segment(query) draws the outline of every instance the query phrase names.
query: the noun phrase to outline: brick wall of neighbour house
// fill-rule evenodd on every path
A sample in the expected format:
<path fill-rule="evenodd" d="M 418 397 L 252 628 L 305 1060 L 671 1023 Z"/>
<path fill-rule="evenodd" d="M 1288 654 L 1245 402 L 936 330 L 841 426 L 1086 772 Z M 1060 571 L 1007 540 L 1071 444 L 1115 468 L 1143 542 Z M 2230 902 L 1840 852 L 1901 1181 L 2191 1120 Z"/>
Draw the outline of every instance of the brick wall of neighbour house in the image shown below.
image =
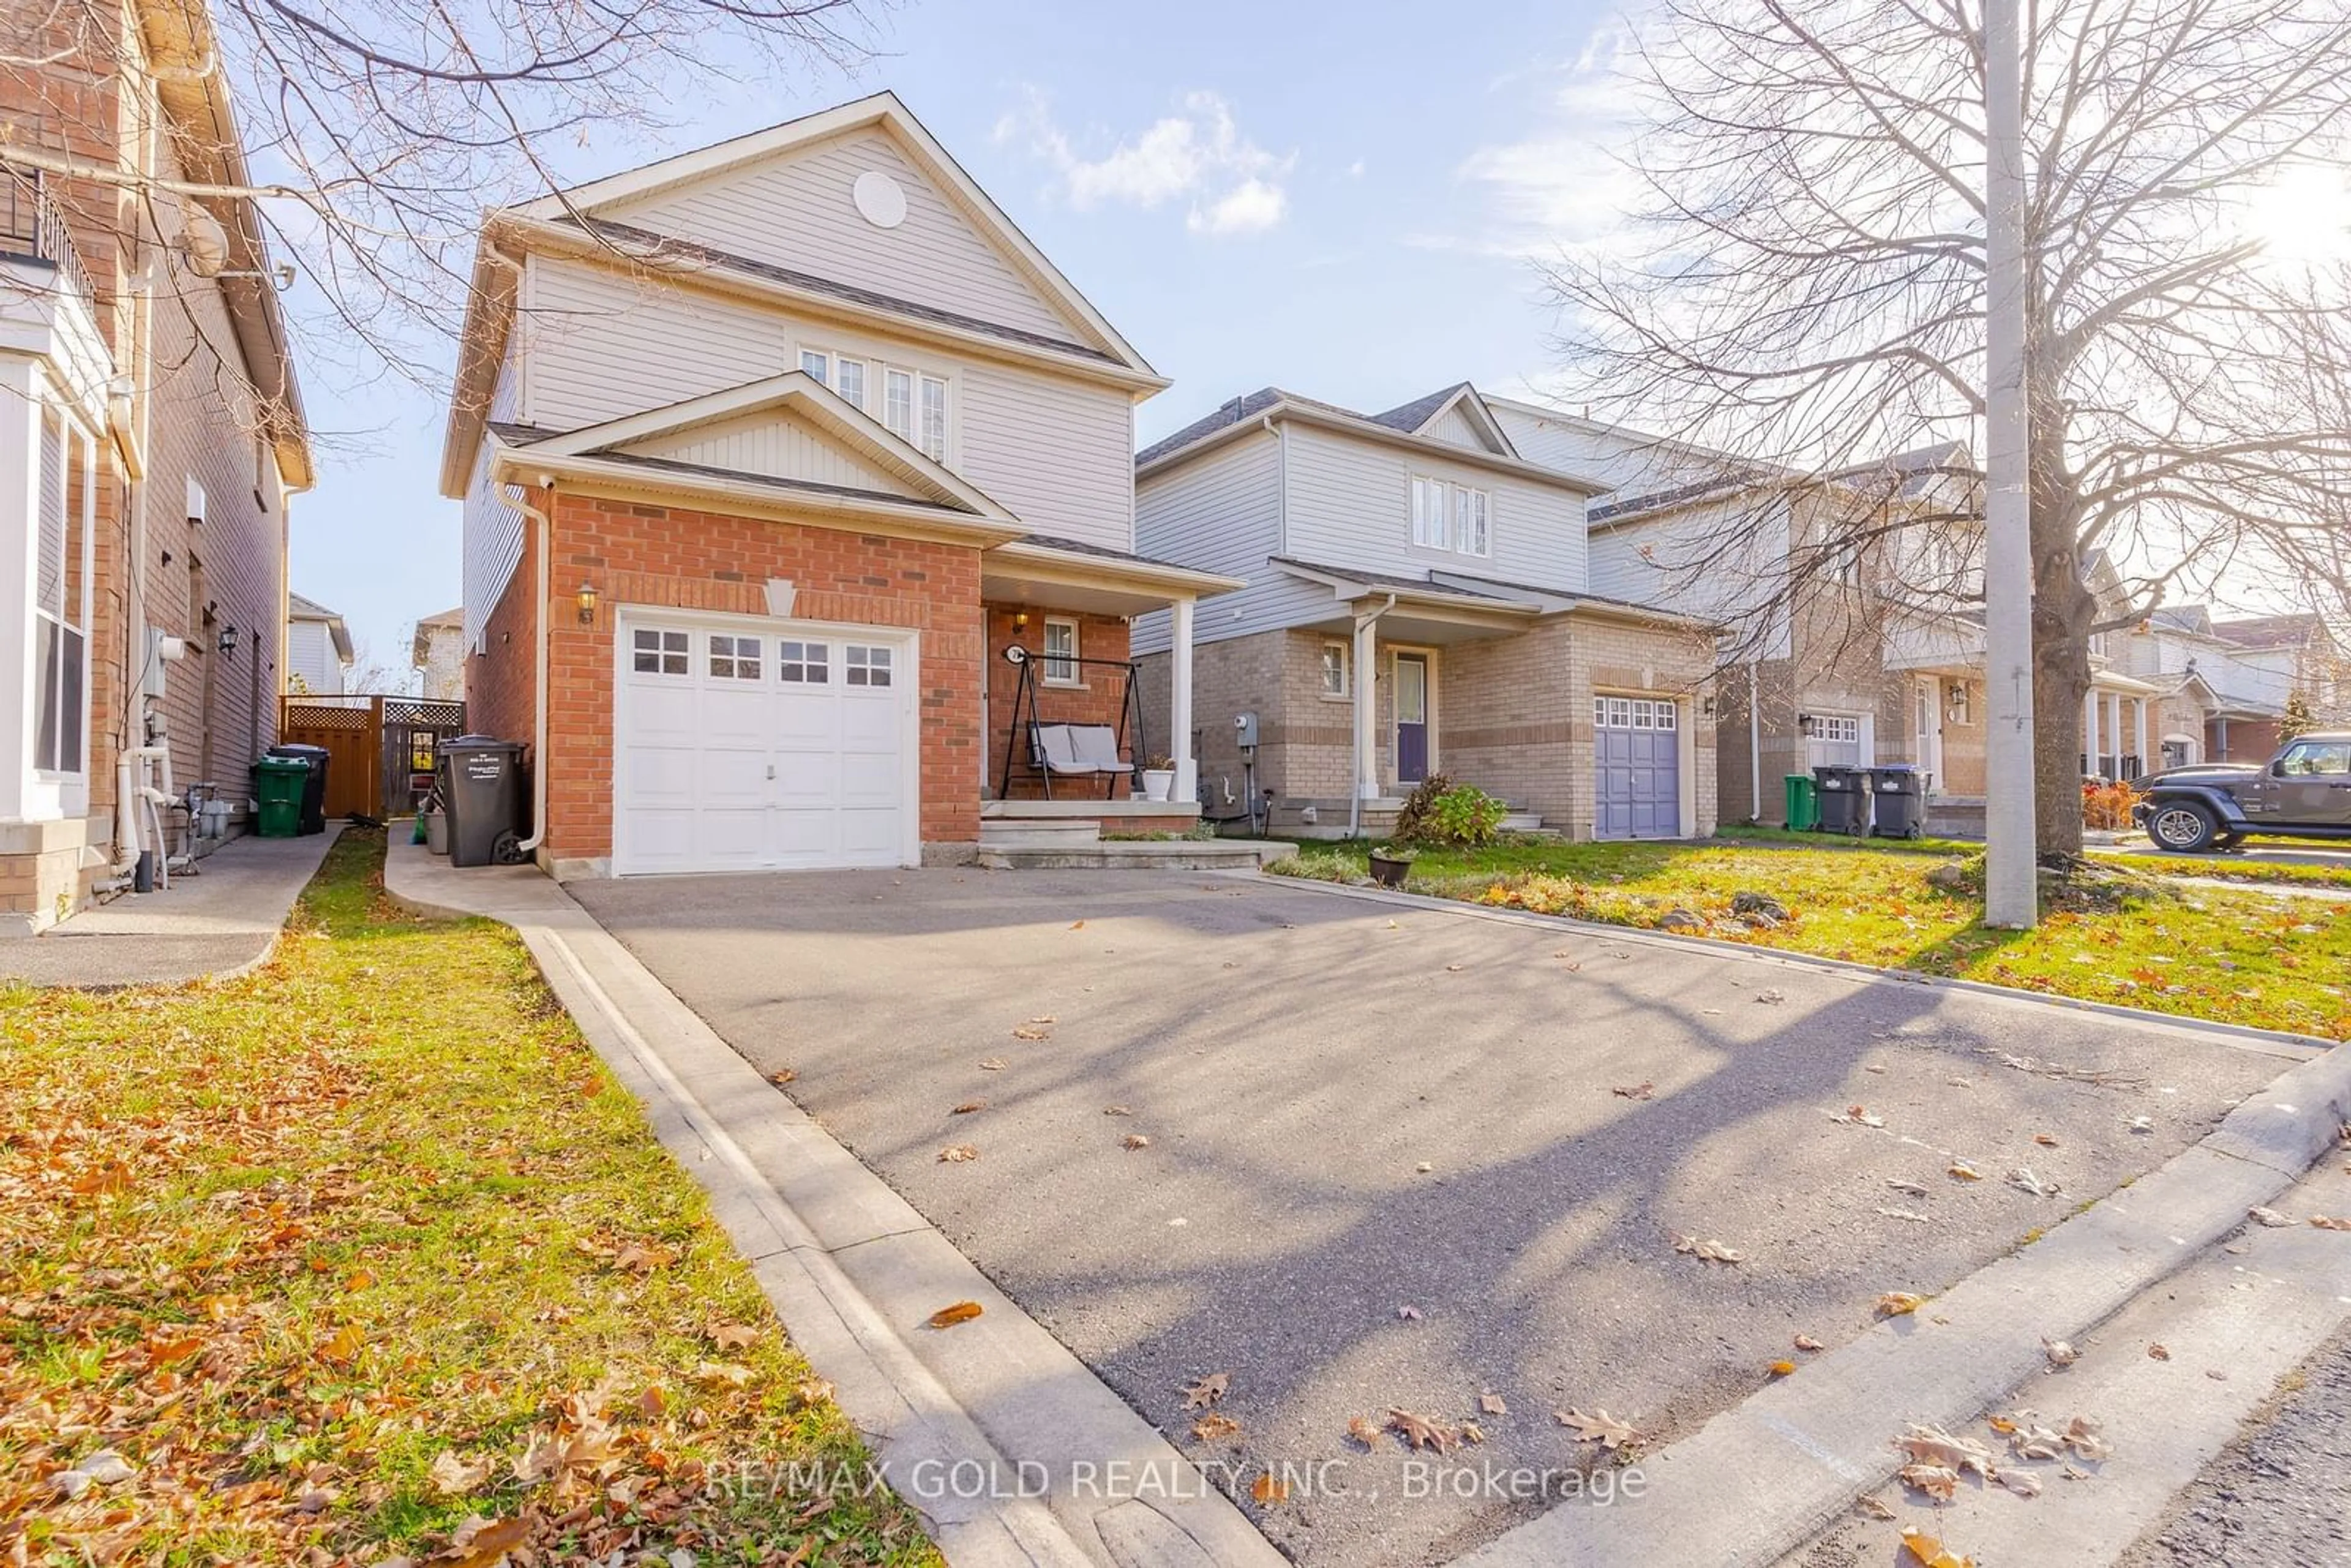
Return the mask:
<path fill-rule="evenodd" d="M 1275 631 L 1196 645 L 1194 665 L 1194 709 L 1198 778 L 1205 817 L 1231 820 L 1247 814 L 1248 769 L 1235 737 L 1234 716 L 1248 711 L 1258 715 L 1259 745 L 1256 758 L 1257 787 L 1281 800 L 1345 800 L 1352 788 L 1352 704 L 1321 695 L 1320 649 L 1328 637 L 1307 631 Z M 1142 659 L 1140 674 L 1145 712 L 1154 725 L 1166 724 L 1169 655 L 1162 653 Z"/>
<path fill-rule="evenodd" d="M 1685 631 L 1597 620 L 1579 627 L 1571 647 L 1574 654 L 1572 718 L 1577 736 L 1571 747 L 1578 794 L 1568 814 L 1552 821 L 1579 838 L 1590 836 L 1596 810 L 1596 786 L 1593 763 L 1592 698 L 1596 694 L 1647 694 L 1678 699 L 1681 743 L 1693 756 L 1685 781 L 1694 792 L 1695 833 L 1711 835 L 1719 818 L 1717 723 L 1704 710 L 1715 692 L 1713 650 L 1709 640 Z"/>
<path fill-rule="evenodd" d="M 1129 653 L 1129 626 L 1123 618 L 992 602 L 985 607 L 986 729 L 986 794 L 997 797 L 1009 742 L 1013 763 L 1008 799 L 1041 799 L 1043 782 L 1032 764 L 1027 739 L 1010 735 L 1019 701 L 1019 668 L 1002 657 L 1004 650 L 1016 643 L 1029 650 L 1034 660 L 1031 687 L 1040 722 L 1119 726 L 1127 720 L 1122 756 L 1134 764 L 1149 758 L 1138 752 L 1132 715 L 1123 715 L 1129 678 L 1124 672 L 1100 664 L 1080 664 L 1075 685 L 1046 685 L 1042 659 L 1046 618 L 1076 620 L 1080 658 L 1124 661 Z M 1057 780 L 1056 797 L 1102 796 L 1107 782 L 1113 799 L 1124 799 L 1133 789 L 1130 776 L 1108 781 L 1097 778 Z M 1156 708 L 1144 707 L 1143 751 L 1155 755 L 1170 751 L 1165 697 Z M 1025 630 L 1015 628 L 1015 616 L 1025 612 L 1029 619 Z"/>
<path fill-rule="evenodd" d="M 1965 681 L 1967 698 L 1964 716 L 1955 716 L 1949 696 L 1955 676 L 1937 676 L 1938 696 L 1942 705 L 1942 776 L 1935 787 L 1938 793 L 1964 796 L 1980 796 L 1986 792 L 1988 734 L 1986 727 L 1986 691 L 1982 681 L 1971 679 Z"/>
<path fill-rule="evenodd" d="M 2206 747 L 2204 760 L 2246 763 L 2268 762 L 2280 747 L 2280 722 L 2273 718 L 2211 720 L 2205 725 Z"/>
<path fill-rule="evenodd" d="M 611 843 L 614 626 L 620 606 L 652 606 L 763 615 L 768 579 L 789 579 L 798 586 L 795 618 L 914 630 L 920 632 L 920 836 L 925 844 L 967 844 L 977 841 L 982 757 L 978 670 L 983 650 L 977 549 L 857 533 L 844 529 L 559 493 L 554 497 L 549 661 L 550 716 L 546 854 L 556 861 L 609 857 Z M 533 652 L 527 634 L 500 641 L 508 607 L 503 601 L 491 620 L 491 656 L 475 663 L 529 661 Z M 597 584 L 602 606 L 592 627 L 565 611 L 580 579 Z M 511 716 L 509 694 L 489 698 L 507 728 L 528 735 L 528 701 Z M 530 596 L 534 564 L 527 559 L 515 580 Z"/>
<path fill-rule="evenodd" d="M 2149 708 L 2149 753 L 2146 767 L 2150 771 L 2166 765 L 2162 747 L 2166 735 L 2179 735 L 2195 738 L 2199 747 L 2205 737 L 2205 721 L 2200 703 L 2186 694 L 2175 694 L 2154 699 Z M 2196 759 L 2204 761 L 2208 754 L 2199 751 Z"/>

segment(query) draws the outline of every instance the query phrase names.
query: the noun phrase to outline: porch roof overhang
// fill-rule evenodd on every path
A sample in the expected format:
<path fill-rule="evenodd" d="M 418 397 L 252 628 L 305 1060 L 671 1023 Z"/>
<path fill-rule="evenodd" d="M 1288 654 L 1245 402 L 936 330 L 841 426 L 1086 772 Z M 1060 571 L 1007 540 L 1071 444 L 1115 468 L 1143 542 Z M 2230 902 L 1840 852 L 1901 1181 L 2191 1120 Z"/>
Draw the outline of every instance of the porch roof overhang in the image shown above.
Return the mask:
<path fill-rule="evenodd" d="M 1117 616 L 1132 616 L 1167 607 L 1176 601 L 1238 591 L 1246 580 L 1197 570 L 1102 547 L 1031 534 L 997 545 L 983 557 L 981 590 L 984 601 Z"/>
<path fill-rule="evenodd" d="M 2128 696 L 2151 698 L 2162 695 L 2162 688 L 2154 684 L 2109 670 L 2093 671 L 2092 689 L 2098 693 Z"/>
<path fill-rule="evenodd" d="M 1533 597 L 1506 598 L 1499 592 L 1373 572 L 1356 571 L 1274 556 L 1270 563 L 1289 576 L 1329 589 L 1333 600 L 1328 619 L 1310 623 L 1309 630 L 1351 631 L 1357 615 L 1381 609 L 1381 631 L 1390 640 L 1443 644 L 1525 631 L 1543 614 L 1548 607 Z"/>

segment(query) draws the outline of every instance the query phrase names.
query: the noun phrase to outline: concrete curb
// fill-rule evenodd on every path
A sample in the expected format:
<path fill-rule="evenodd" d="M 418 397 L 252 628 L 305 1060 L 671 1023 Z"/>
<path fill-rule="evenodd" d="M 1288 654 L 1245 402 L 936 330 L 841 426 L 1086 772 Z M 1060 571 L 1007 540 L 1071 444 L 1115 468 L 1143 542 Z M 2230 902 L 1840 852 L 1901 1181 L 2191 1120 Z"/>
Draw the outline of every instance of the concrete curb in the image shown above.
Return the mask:
<path fill-rule="evenodd" d="M 482 878 L 406 861 L 395 849 L 385 864 L 386 894 L 424 915 L 490 917 L 514 926 L 580 1030 L 644 1106 L 657 1135 L 700 1184 L 810 1363 L 835 1386 L 837 1400 L 872 1445 L 889 1481 L 919 1512 L 950 1562 L 960 1566 L 1110 1564 L 1119 1568 L 1273 1568 L 1286 1561 L 1209 1479 L 968 1261 L 916 1211 L 767 1082 L 555 883 L 527 871 Z M 983 1316 L 943 1333 L 921 1326 L 933 1311 L 959 1300 L 980 1302 Z"/>
<path fill-rule="evenodd" d="M 2078 998 L 2053 996 L 1991 984 L 1802 953 L 1762 945 L 1677 935 L 1523 910 L 1471 904 L 1441 896 L 1332 883 L 1311 877 L 1280 876 L 1280 884 L 1397 906 L 1601 936 L 1630 944 L 1686 951 L 1694 947 L 1767 964 L 1798 967 L 1928 988 L 1958 990 L 2018 1007 L 2055 1008 L 2097 1014 L 2144 1026 L 2177 1030 L 2289 1060 L 2311 1061 L 2336 1048 L 2338 1041 Z M 1247 873 L 1203 873 L 1211 875 L 1238 875 L 1253 880 Z"/>

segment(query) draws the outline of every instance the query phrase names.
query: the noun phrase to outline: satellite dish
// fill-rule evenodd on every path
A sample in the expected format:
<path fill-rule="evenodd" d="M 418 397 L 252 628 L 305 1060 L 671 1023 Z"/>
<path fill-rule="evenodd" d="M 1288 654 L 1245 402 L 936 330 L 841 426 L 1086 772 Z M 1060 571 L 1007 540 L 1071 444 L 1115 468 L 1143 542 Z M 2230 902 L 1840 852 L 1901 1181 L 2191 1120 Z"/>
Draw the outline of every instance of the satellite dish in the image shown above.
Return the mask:
<path fill-rule="evenodd" d="M 178 243 L 190 268 L 196 276 L 208 278 L 216 277 L 226 268 L 229 257 L 226 234 L 221 225 L 207 211 L 192 204 L 184 210 L 183 231 Z"/>

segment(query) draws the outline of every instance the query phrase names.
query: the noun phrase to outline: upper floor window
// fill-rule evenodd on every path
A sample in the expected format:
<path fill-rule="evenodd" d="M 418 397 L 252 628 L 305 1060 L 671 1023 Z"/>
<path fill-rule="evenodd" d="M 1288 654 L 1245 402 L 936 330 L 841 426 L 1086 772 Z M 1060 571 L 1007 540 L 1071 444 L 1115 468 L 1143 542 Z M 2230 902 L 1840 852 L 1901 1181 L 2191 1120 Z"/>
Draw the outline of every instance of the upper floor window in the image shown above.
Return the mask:
<path fill-rule="evenodd" d="M 949 448 L 950 382 L 946 379 L 899 367 L 877 364 L 865 359 L 805 348 L 800 351 L 800 369 L 936 461 L 946 462 Z"/>
<path fill-rule="evenodd" d="M 1482 557 L 1490 555 L 1489 496 L 1487 490 L 1416 476 L 1411 479 L 1412 541 L 1416 547 Z"/>

